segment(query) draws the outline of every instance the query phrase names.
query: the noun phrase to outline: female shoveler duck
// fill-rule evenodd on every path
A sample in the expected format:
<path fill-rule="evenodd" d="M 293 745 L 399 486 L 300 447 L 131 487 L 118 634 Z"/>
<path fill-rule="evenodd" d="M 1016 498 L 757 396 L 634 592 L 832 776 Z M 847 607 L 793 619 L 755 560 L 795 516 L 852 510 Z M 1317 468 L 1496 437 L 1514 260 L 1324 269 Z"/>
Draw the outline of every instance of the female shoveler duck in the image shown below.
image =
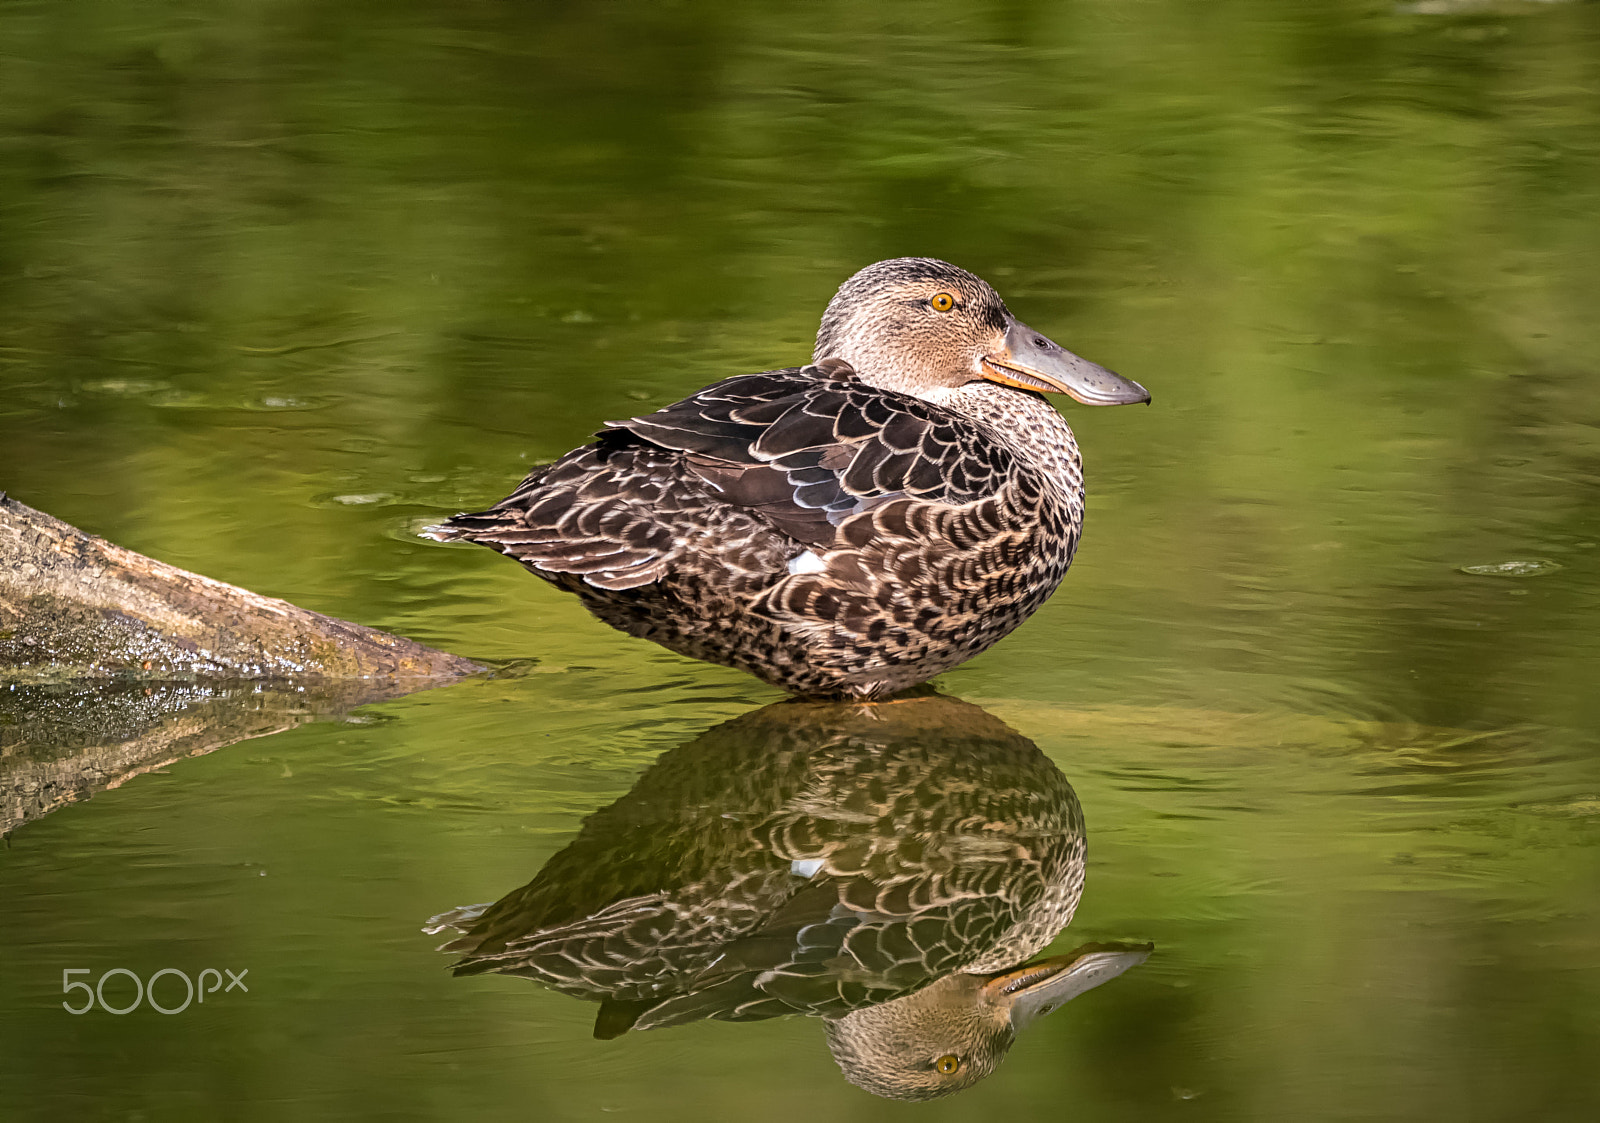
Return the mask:
<path fill-rule="evenodd" d="M 1150 401 L 1145 388 L 1066 351 L 1014 317 L 994 289 L 972 273 L 935 259 L 901 258 L 872 264 L 844 282 L 823 315 L 811 366 L 731 377 L 653 414 L 608 424 L 597 440 L 535 471 L 507 498 L 485 512 L 458 515 L 427 532 L 436 539 L 473 541 L 506 553 L 549 582 L 576 594 L 603 622 L 686 655 L 742 669 L 776 686 L 804 695 L 873 698 L 922 682 L 987 649 L 1032 614 L 1057 587 L 1073 558 L 1083 518 L 1082 464 L 1072 430 L 1042 394 L 1060 392 L 1092 406 Z"/>

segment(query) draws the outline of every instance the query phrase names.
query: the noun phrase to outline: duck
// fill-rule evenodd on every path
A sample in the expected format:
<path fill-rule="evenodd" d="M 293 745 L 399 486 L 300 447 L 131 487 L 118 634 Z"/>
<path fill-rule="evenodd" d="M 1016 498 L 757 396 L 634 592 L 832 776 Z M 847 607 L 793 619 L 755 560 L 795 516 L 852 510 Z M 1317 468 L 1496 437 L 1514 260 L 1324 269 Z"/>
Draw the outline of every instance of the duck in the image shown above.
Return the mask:
<path fill-rule="evenodd" d="M 918 685 L 988 649 L 1038 609 L 1060 584 L 1076 552 L 1084 515 L 1083 463 L 1072 429 L 1046 396 L 1064 394 L 1088 406 L 1150 402 L 1146 388 L 1066 350 L 1015 317 L 993 287 L 973 273 L 936 258 L 904 257 L 872 263 L 844 281 L 823 312 L 810 364 L 727 378 L 650 414 L 605 423 L 595 440 L 530 473 L 508 497 L 484 511 L 459 514 L 422 532 L 436 541 L 477 543 L 507 555 L 547 582 L 576 596 L 602 622 L 686 656 L 740 669 L 797 696 L 871 701 Z"/>
<path fill-rule="evenodd" d="M 457 954 L 457 976 L 496 973 L 522 978 L 598 1004 L 593 1035 L 603 1040 L 710 1019 L 747 1023 L 794 1014 L 822 1019 L 829 1049 L 847 1080 L 883 1098 L 921 1100 L 962 1092 L 993 1073 L 1021 1031 L 1044 1014 L 1145 960 L 1150 945 L 1088 944 L 1063 955 L 1034 959 L 1068 925 L 1083 891 L 1087 837 L 1080 803 L 1063 773 L 1035 744 L 977 706 L 931 693 L 873 707 L 851 702 L 785 701 L 733 719 L 662 755 L 619 800 L 587 817 L 576 836 L 525 884 L 493 903 L 461 906 L 429 919 L 424 931 L 454 933 L 440 950 Z"/>

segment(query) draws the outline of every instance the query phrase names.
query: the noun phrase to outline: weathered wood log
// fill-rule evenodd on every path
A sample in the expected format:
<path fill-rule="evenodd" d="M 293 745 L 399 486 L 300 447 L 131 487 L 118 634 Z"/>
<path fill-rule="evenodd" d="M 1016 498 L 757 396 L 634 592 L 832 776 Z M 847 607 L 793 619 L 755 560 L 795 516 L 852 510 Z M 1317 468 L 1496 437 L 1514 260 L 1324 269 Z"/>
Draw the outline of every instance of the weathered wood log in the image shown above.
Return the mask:
<path fill-rule="evenodd" d="M 391 634 L 309 611 L 171 566 L 95 537 L 0 494 L 0 833 L 172 762 L 486 670 L 481 665 Z"/>
<path fill-rule="evenodd" d="M 450 678 L 485 670 L 471 661 L 380 631 L 317 613 L 171 566 L 114 545 L 0 494 L 0 680 L 56 680 L 148 676 L 164 680 L 192 675 L 227 678 Z"/>

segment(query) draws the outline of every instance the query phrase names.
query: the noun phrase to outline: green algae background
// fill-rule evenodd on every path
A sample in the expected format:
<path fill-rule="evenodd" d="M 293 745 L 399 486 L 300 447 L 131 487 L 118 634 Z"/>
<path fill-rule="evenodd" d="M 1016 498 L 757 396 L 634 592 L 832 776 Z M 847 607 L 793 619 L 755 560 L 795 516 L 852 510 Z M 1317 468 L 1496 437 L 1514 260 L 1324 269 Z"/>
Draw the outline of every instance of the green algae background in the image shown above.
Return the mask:
<path fill-rule="evenodd" d="M 517 662 L 512 676 L 437 691 L 190 760 L 23 827 L 0 853 L 0 1088 L 7 1118 L 885 1118 L 1586 1120 L 1600 1108 L 1600 382 L 1600 4 L 1073 0 L 1063 3 L 40 3 L 0 0 L 0 486 L 31 505 L 162 560 L 469 655 Z M 608 419 L 647 411 L 726 374 L 801 362 L 833 287 L 872 259 L 911 253 L 945 257 L 985 275 L 1028 323 L 1152 389 L 1151 409 L 1066 409 L 1085 449 L 1090 507 L 1082 550 L 1061 592 L 1014 637 L 938 682 L 1040 743 L 1079 790 L 1092 862 L 1080 916 L 1055 948 L 1111 937 L 1156 942 L 1150 962 L 1038 1024 L 986 1084 L 938 1105 L 889 1105 L 842 1082 L 812 1021 L 704 1025 L 592 1042 L 593 1007 L 508 978 L 451 979 L 420 925 L 431 913 L 513 889 L 663 751 L 777 696 L 757 682 L 625 639 L 499 557 L 414 540 L 427 518 L 488 502 Z M 249 968 L 251 991 L 177 1016 L 64 1013 L 61 970 Z M 1560 566 L 1526 579 L 1473 575 L 1460 568 L 1541 559 Z"/>

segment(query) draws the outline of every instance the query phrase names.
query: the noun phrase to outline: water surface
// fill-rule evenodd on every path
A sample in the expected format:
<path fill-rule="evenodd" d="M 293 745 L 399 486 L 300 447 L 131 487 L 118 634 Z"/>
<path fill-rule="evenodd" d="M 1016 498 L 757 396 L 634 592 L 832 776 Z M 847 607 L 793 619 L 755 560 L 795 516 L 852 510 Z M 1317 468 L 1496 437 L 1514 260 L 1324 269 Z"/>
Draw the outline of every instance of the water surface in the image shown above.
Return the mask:
<path fill-rule="evenodd" d="M 1600 7 L 1582 3 L 933 3 L 911 9 L 753 4 L 60 5 L 8 0 L 0 11 L 0 485 L 31 505 L 162 560 L 511 668 L 502 674 L 261 737 L 145 775 L 19 828 L 0 857 L 0 1063 L 8 1118 L 761 1118 L 1406 1119 L 1590 1119 L 1600 1112 L 1600 688 Z M 1084 448 L 1090 500 L 1083 546 L 1062 591 L 1021 631 L 937 683 L 1037 745 L 1077 792 L 1089 838 L 1084 898 L 1051 953 L 1096 941 L 1153 942 L 1149 961 L 1036 1024 L 991 1079 L 953 1099 L 908 1106 L 872 1098 L 839 1078 L 814 1018 L 692 1025 L 593 1041 L 594 1005 L 502 975 L 452 979 L 424 920 L 520 886 L 665 753 L 779 698 L 760 683 L 625 639 L 496 555 L 416 541 L 420 521 L 499 498 L 528 468 L 583 441 L 601 419 L 639 413 L 728 374 L 800 362 L 832 288 L 867 261 L 908 253 L 945 257 L 986 276 L 1030 325 L 1153 390 L 1150 410 L 1067 410 Z M 62 971 L 247 969 L 247 985 L 174 1015 L 63 1012 Z"/>

